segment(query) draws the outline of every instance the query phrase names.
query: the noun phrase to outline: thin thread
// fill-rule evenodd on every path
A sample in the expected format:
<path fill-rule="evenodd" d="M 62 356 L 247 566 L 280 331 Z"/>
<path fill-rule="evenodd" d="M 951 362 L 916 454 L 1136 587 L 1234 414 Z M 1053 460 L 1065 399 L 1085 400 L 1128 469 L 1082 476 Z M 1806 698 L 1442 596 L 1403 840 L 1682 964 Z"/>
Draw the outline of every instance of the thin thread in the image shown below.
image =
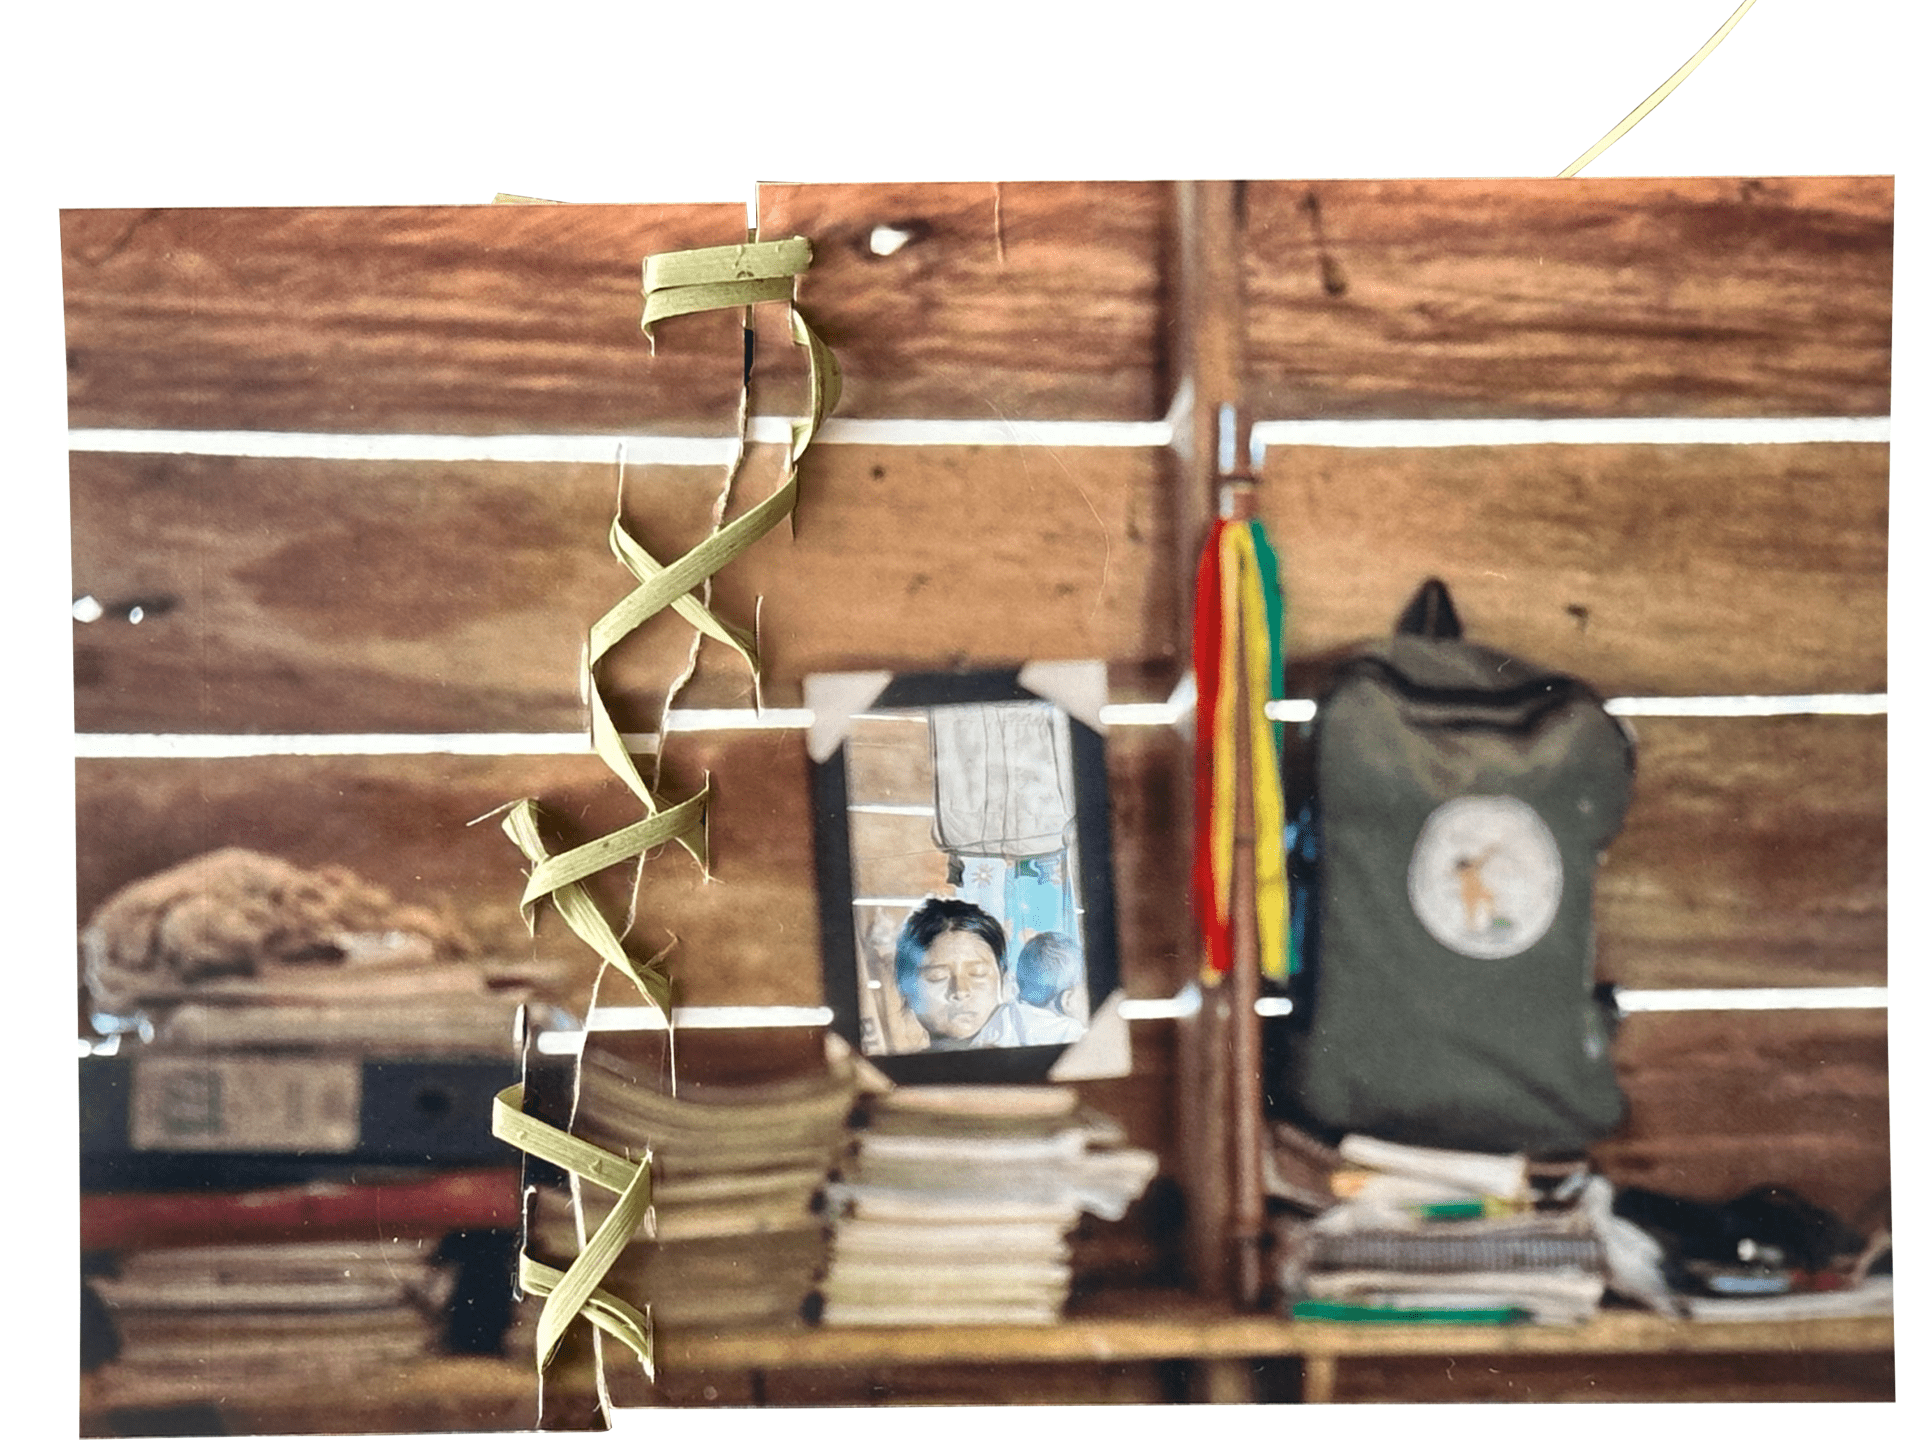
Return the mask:
<path fill-rule="evenodd" d="M 1677 88 L 1719 44 L 1752 6 L 1755 0 L 1743 0 L 1734 13 L 1685 64 L 1605 135 L 1555 178 L 1566 178 L 1574 175 L 1626 133 Z"/>

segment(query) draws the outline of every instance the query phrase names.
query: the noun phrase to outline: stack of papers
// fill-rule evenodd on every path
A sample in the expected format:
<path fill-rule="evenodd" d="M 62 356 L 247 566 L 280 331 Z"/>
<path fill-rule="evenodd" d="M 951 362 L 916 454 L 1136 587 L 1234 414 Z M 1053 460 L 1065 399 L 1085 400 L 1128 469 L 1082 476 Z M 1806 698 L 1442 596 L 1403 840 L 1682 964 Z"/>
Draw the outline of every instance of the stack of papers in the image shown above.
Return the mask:
<path fill-rule="evenodd" d="M 1153 1154 L 1123 1146 L 1107 1124 L 1079 1113 L 1074 1092 L 1057 1087 L 953 1087 L 903 1088 L 878 1097 L 842 1178 L 827 1191 L 833 1226 L 831 1265 L 822 1287 L 824 1324 L 1047 1324 L 1060 1316 L 1073 1278 L 1068 1236 L 1084 1212 L 1118 1220 L 1156 1172 Z"/>
<path fill-rule="evenodd" d="M 1607 1251 L 1585 1209 L 1536 1202 L 1524 1157 L 1426 1149 L 1349 1135 L 1337 1149 L 1338 1166 L 1322 1179 L 1332 1202 L 1296 1231 L 1282 1258 L 1280 1286 L 1296 1319 L 1577 1323 L 1594 1313 L 1607 1287 Z"/>
<path fill-rule="evenodd" d="M 275 1242 L 146 1250 L 124 1255 L 117 1275 L 93 1277 L 87 1282 L 107 1308 L 121 1348 L 114 1367 L 118 1374 L 179 1375 L 214 1381 L 338 1368 L 343 1375 L 370 1364 L 405 1360 L 431 1351 L 438 1340 L 454 1276 L 433 1263 L 435 1240 L 363 1240 L 324 1242 Z"/>
<path fill-rule="evenodd" d="M 574 1133 L 619 1154 L 653 1153 L 654 1227 L 628 1243 L 604 1281 L 609 1292 L 651 1311 L 657 1326 L 713 1328 L 800 1324 L 826 1258 L 826 1224 L 818 1202 L 822 1186 L 845 1148 L 856 1085 L 852 1065 L 829 1057 L 817 1034 L 711 1031 L 683 1036 L 677 1070 L 646 1051 L 661 1042 L 644 1035 L 595 1038 L 582 1060 Z M 599 1186 L 580 1185 L 577 1196 L 543 1191 L 536 1206 L 536 1254 L 561 1264 L 573 1257 L 605 1218 L 615 1198 Z M 735 1052 L 751 1046 L 757 1066 Z"/>

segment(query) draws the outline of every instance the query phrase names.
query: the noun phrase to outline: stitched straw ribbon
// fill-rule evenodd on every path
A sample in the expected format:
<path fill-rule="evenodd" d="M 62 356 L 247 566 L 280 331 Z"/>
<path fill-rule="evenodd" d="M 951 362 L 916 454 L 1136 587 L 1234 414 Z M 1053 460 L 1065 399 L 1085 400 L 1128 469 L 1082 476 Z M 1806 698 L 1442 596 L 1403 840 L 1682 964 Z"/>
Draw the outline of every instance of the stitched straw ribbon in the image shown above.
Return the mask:
<path fill-rule="evenodd" d="M 773 493 L 669 565 L 656 560 L 614 517 L 609 536 L 613 552 L 638 585 L 592 625 L 583 657 L 591 747 L 647 810 L 646 818 L 562 853 L 549 853 L 540 835 L 538 802 L 525 798 L 510 806 L 502 826 L 533 866 L 519 903 L 523 918 L 532 929 L 540 901 L 550 899 L 563 920 L 608 964 L 628 977 L 664 1014 L 670 1010 L 670 984 L 657 959 L 636 965 L 613 926 L 579 883 L 590 875 L 635 858 L 669 841 L 680 843 L 707 872 L 705 821 L 710 785 L 679 803 L 664 807 L 642 776 L 609 713 L 596 675 L 601 662 L 618 643 L 644 622 L 670 606 L 701 633 L 735 650 L 748 662 L 758 689 L 760 662 L 750 634 L 721 620 L 692 592 L 795 510 L 798 463 L 840 393 L 840 376 L 832 355 L 790 302 L 788 312 L 791 338 L 808 352 L 809 412 L 793 423 L 785 475 Z M 812 259 L 808 241 L 798 238 L 653 255 L 642 263 L 642 329 L 651 342 L 654 325 L 675 316 L 793 297 L 795 279 Z M 743 386 L 740 418 L 744 445 L 747 396 Z M 737 457 L 727 476 L 729 484 L 741 461 Z"/>
<path fill-rule="evenodd" d="M 635 628 L 669 607 L 695 628 L 695 657 L 702 639 L 713 638 L 747 660 L 758 696 L 761 665 L 752 634 L 717 617 L 693 591 L 794 511 L 799 463 L 840 394 L 840 374 L 831 353 L 792 304 L 797 276 L 811 264 L 810 244 L 798 237 L 655 255 L 643 261 L 641 329 L 651 344 L 655 325 L 679 315 L 786 300 L 789 333 L 808 355 L 808 412 L 792 423 L 785 472 L 775 491 L 669 564 L 654 558 L 614 517 L 609 538 L 614 557 L 633 575 L 636 587 L 591 625 L 582 660 L 591 747 L 642 805 L 645 818 L 571 849 L 551 853 L 541 838 L 538 803 L 526 798 L 509 805 L 502 827 L 532 865 L 519 907 L 531 931 L 544 899 L 608 966 L 625 975 L 671 1021 L 671 983 L 658 956 L 639 964 L 627 953 L 619 932 L 582 885 L 588 877 L 672 841 L 684 847 L 707 874 L 706 815 L 710 784 L 688 799 L 666 805 L 653 793 L 615 725 L 598 683 L 599 663 Z M 546 1298 L 535 1333 L 540 1370 L 546 1370 L 568 1326 L 580 1315 L 633 1350 L 651 1375 L 652 1341 L 648 1315 L 598 1288 L 612 1264 L 651 1212 L 651 1156 L 624 1160 L 523 1113 L 524 1088 L 514 1085 L 496 1097 L 492 1128 L 498 1138 L 618 1194 L 613 1210 L 564 1272 L 522 1255 L 521 1288 Z M 722 507 L 745 456 L 749 394 L 743 381 L 738 417 L 740 443 L 721 490 Z"/>
<path fill-rule="evenodd" d="M 618 1198 L 610 1214 L 571 1266 L 564 1273 L 521 1254 L 520 1279 L 523 1290 L 548 1297 L 536 1325 L 536 1351 L 539 1370 L 546 1370 L 568 1325 L 580 1314 L 632 1350 L 649 1376 L 653 1373 L 651 1322 L 647 1314 L 598 1288 L 615 1259 L 650 1213 L 652 1192 L 650 1152 L 636 1161 L 626 1160 L 524 1113 L 524 1088 L 516 1084 L 499 1093 L 493 1102 L 493 1134 L 522 1150 L 616 1193 Z"/>

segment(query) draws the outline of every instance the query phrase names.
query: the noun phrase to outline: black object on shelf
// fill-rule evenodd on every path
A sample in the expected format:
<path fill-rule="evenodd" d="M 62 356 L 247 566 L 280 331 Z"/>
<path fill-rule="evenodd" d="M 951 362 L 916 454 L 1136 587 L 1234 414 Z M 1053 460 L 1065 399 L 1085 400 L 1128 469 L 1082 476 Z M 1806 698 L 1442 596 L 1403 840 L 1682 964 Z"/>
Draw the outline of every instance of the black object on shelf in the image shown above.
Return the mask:
<path fill-rule="evenodd" d="M 337 1178 L 380 1167 L 460 1167 L 516 1164 L 519 1153 L 491 1134 L 492 1098 L 519 1078 L 514 1061 L 501 1057 L 283 1059 L 169 1054 L 86 1056 L 80 1060 L 81 1189 L 94 1192 L 210 1188 L 247 1188 Z M 234 1090 L 271 1082 L 279 1075 L 292 1076 L 283 1105 L 290 1118 L 263 1137 L 257 1112 L 250 1124 L 228 1123 L 254 1096 L 237 1096 Z M 312 1090 L 315 1076 L 335 1086 L 334 1105 L 348 1111 L 301 1128 L 302 1084 Z"/>

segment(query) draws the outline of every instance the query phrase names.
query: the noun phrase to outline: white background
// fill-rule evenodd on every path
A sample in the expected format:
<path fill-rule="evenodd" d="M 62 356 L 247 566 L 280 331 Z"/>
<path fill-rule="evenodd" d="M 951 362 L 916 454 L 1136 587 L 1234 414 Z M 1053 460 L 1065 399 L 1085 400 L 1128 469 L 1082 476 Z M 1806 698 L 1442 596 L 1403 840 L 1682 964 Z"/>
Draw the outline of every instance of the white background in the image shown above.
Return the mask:
<path fill-rule="evenodd" d="M 481 203 L 500 190 L 574 201 L 742 200 L 755 180 L 1552 176 L 1669 76 L 1731 13 L 1737 0 L 1616 0 L 1612 3 L 1290 3 L 1058 4 L 988 0 L 941 10 L 849 0 L 803 4 L 456 5 L 348 0 L 323 7 L 183 3 L 34 5 L 11 16 L 5 108 L 7 493 L 6 638 L 14 789 L 2 845 L 15 922 L 12 1112 L 36 1120 L 13 1152 L 15 1266 L 45 1257 L 47 1276 L 16 1267 L 14 1310 L 38 1336 L 8 1369 L 14 1401 L 47 1399 L 46 1433 L 73 1433 L 75 1217 L 47 1194 L 69 1195 L 75 1168 L 70 992 L 74 931 L 69 608 L 58 208 L 155 205 Z M 1895 173 L 1908 153 L 1912 57 L 1901 6 L 1881 0 L 1760 0 L 1714 55 L 1639 127 L 1589 166 L 1586 175 Z M 979 1416 L 920 1411 L 778 1417 L 782 1430 L 921 1434 L 978 1429 Z M 740 1415 L 621 1413 L 622 1434 L 731 1432 Z M 1908 875 L 1907 762 L 1894 747 L 1893 876 Z M 1897 635 L 1892 690 L 1906 689 L 1905 583 L 1896 562 L 1890 594 Z M 1895 436 L 1895 550 L 1905 555 L 1907 450 Z M 1554 1426 L 1619 1426 L 1620 1410 L 1576 1407 Z M 986 1423 L 1057 1427 L 1066 1416 L 1030 1411 Z M 1894 993 L 1898 1023 L 1907 926 L 1896 923 Z M 1235 1416 L 1251 1429 L 1299 1422 L 1271 1413 Z M 1849 1412 L 1849 1427 L 1874 1429 L 1889 1416 Z M 1896 412 L 1912 387 L 1896 365 Z M 1897 244 L 1903 289 L 1912 245 Z"/>

